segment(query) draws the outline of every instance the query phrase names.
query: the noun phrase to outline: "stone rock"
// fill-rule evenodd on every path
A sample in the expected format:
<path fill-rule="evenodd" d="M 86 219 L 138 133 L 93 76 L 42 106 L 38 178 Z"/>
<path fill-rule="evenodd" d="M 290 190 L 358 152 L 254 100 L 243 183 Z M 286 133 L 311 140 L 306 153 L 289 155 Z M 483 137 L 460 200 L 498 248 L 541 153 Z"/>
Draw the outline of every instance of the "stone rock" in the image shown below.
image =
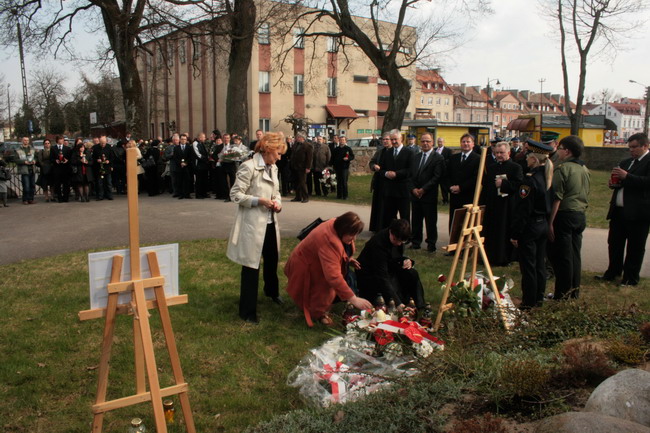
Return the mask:
<path fill-rule="evenodd" d="M 597 413 L 581 412 L 568 412 L 563 414 L 558 415 L 541 420 L 536 426 L 535 433 L 638 433 L 650 433 L 650 428 L 634 422 Z"/>
<path fill-rule="evenodd" d="M 631 421 L 650 427 L 650 372 L 638 369 L 628 369 L 620 372 L 602 382 L 592 393 L 585 406 L 585 412 L 596 412 Z"/>

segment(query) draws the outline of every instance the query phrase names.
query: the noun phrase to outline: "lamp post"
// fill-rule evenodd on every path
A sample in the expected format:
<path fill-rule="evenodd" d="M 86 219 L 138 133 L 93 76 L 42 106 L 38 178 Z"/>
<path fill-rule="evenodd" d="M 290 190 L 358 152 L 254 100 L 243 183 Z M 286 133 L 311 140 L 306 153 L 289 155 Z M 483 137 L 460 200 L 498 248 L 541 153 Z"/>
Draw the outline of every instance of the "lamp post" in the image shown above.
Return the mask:
<path fill-rule="evenodd" d="M 9 134 L 9 138 L 11 138 L 11 106 L 10 91 L 9 89 L 11 85 L 9 82 L 7 85 L 7 89 L 8 109 L 8 114 Z"/>
<path fill-rule="evenodd" d="M 629 82 L 641 85 L 646 89 L 645 98 L 646 105 L 645 109 L 644 122 L 644 135 L 648 136 L 649 127 L 650 113 L 650 86 L 646 86 L 646 85 L 631 79 L 630 78 Z"/>
<path fill-rule="evenodd" d="M 496 81 L 496 85 L 500 85 L 499 78 L 490 80 L 488 76 L 486 91 L 486 122 L 489 122 L 489 111 L 490 89 L 490 83 L 494 81 Z M 488 131 L 488 140 L 490 139 L 492 127 L 494 125 L 491 125 Z"/>

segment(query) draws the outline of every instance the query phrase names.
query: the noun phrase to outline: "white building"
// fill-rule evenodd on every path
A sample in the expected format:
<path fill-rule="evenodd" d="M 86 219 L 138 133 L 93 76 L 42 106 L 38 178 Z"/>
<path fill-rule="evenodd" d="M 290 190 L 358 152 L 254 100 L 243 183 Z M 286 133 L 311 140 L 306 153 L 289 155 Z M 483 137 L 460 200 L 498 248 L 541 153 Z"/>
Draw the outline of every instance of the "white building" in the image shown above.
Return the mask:
<path fill-rule="evenodd" d="M 635 102 L 626 103 L 622 102 L 608 102 L 597 106 L 589 110 L 589 114 L 596 115 L 603 115 L 617 126 L 616 134 L 619 139 L 625 140 L 635 133 L 643 132 L 643 117 L 641 105 Z M 626 99 L 621 100 L 626 102 Z"/>

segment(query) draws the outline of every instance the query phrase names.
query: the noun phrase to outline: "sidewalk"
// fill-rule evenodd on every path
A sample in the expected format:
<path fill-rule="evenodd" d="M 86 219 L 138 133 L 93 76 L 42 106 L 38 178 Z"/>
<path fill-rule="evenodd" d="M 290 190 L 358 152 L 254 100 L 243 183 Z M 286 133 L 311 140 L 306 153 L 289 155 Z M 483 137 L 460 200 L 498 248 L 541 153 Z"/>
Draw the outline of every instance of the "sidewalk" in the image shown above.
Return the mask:
<path fill-rule="evenodd" d="M 0 208 L 0 265 L 12 263 L 27 259 L 45 257 L 87 249 L 110 249 L 123 248 L 128 245 L 128 230 L 127 201 L 125 196 L 115 196 L 115 200 L 85 203 L 74 202 L 64 203 L 44 203 L 41 197 L 37 197 L 37 204 L 25 206 L 18 201 L 12 200 L 9 208 Z M 237 205 L 213 199 L 197 200 L 179 200 L 167 195 L 152 197 L 140 195 L 139 207 L 140 217 L 140 244 L 163 244 L 195 239 L 228 238 Z M 312 200 L 305 204 L 283 200 L 283 211 L 279 214 L 281 237 L 294 237 L 306 225 L 318 217 L 325 219 L 337 216 L 347 211 L 355 211 L 367 224 L 370 216 L 370 207 L 325 201 Z M 607 266 L 607 229 L 586 229 L 583 243 L 583 270 L 603 273 Z M 448 242 L 447 226 L 448 214 L 440 212 L 438 222 L 439 231 L 438 250 Z M 641 276 L 650 277 L 650 257 L 646 254 Z M 360 238 L 365 239 L 370 238 L 370 232 L 364 231 Z"/>

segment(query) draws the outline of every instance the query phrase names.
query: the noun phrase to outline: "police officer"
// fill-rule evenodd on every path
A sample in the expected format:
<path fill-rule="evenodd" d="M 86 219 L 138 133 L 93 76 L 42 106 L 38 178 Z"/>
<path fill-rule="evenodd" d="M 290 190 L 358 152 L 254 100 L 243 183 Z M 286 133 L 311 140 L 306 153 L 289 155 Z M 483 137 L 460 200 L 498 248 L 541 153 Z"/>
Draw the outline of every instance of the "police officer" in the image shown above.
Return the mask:
<path fill-rule="evenodd" d="M 511 242 L 517 248 L 522 278 L 521 285 L 523 295 L 520 309 L 527 310 L 536 306 L 540 306 L 544 298 L 546 279 L 545 259 L 548 228 L 548 220 L 551 210 L 551 190 L 553 171 L 553 165 L 547 156 L 553 151 L 552 147 L 529 139 L 527 142 L 529 153 L 526 158 L 527 165 L 529 170 L 520 187 L 516 196 L 515 211 L 511 231 Z"/>

